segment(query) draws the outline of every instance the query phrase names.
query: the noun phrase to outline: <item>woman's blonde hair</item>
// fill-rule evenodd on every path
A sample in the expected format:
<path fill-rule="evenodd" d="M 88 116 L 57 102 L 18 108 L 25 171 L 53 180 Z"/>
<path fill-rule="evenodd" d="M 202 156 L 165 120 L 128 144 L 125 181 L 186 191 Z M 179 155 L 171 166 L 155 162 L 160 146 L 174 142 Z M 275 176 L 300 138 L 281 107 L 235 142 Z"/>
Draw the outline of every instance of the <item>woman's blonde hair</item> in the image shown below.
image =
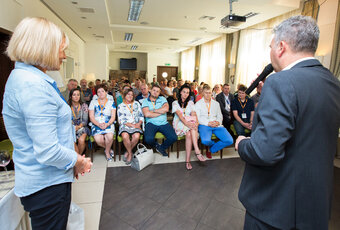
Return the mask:
<path fill-rule="evenodd" d="M 33 17 L 35 18 L 26 17 L 16 27 L 8 45 L 6 52 L 12 61 L 17 61 L 32 65 L 38 66 L 47 70 L 59 70 L 60 66 L 59 57 L 59 51 L 60 45 L 64 42 L 62 49 L 66 49 L 69 43 L 68 37 L 58 26 L 44 18 Z"/>

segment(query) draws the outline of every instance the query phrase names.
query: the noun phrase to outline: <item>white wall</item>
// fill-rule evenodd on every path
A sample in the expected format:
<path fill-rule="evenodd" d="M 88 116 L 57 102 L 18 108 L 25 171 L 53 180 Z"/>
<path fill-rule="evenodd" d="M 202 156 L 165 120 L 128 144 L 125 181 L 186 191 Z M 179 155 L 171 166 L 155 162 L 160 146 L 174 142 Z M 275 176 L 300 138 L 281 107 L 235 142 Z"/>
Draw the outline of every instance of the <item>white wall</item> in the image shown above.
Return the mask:
<path fill-rule="evenodd" d="M 104 44 L 90 43 L 86 43 L 85 48 L 85 71 L 84 78 L 85 78 L 89 81 L 93 81 L 96 79 L 103 79 L 107 80 L 109 78 L 108 61 L 108 50 L 106 45 Z M 91 78 L 85 76 L 89 76 L 90 73 L 93 77 Z"/>
<path fill-rule="evenodd" d="M 327 68 L 329 68 L 330 64 L 333 44 L 335 28 L 336 18 L 338 6 L 338 0 L 327 0 L 325 3 L 324 0 L 318 0 L 319 4 L 323 3 L 324 1 L 324 4 L 320 6 L 319 14 L 317 22 L 320 30 L 320 36 L 318 48 L 316 52 L 316 56 L 321 56 L 323 60 L 321 60 L 323 65 Z"/>
<path fill-rule="evenodd" d="M 79 80 L 84 72 L 84 49 L 85 43 L 67 26 L 47 8 L 38 0 L 1 0 L 0 7 L 0 27 L 13 32 L 16 26 L 23 18 L 28 17 L 44 17 L 58 25 L 68 36 L 70 40 L 70 44 L 68 50 L 66 50 L 66 54 L 74 59 L 74 60 L 78 65 L 74 67 L 75 73 L 75 78 Z M 61 67 L 61 74 L 63 77 L 63 70 Z"/>
<path fill-rule="evenodd" d="M 109 62 L 109 66 L 110 66 L 112 70 L 119 70 L 120 68 L 120 58 L 136 58 L 137 60 L 137 70 L 140 71 L 147 71 L 147 55 L 146 53 L 128 52 L 110 52 Z"/>
<path fill-rule="evenodd" d="M 156 76 L 157 76 L 157 66 L 163 66 L 167 63 L 168 63 L 172 64 L 169 66 L 178 66 L 179 68 L 180 62 L 180 53 L 148 53 L 148 58 L 147 65 L 148 67 L 147 72 L 147 76 L 148 82 L 152 82 L 153 77 Z"/>

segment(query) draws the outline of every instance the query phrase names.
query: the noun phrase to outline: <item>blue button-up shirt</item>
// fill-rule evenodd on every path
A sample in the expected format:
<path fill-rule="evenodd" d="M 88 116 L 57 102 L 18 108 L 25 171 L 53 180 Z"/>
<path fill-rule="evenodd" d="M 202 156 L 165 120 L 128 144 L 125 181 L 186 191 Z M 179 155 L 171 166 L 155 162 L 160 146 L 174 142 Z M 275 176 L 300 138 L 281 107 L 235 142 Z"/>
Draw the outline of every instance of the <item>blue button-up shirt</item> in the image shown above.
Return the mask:
<path fill-rule="evenodd" d="M 70 108 L 60 96 L 53 86 L 55 81 L 43 72 L 31 65 L 29 65 L 16 61 L 15 68 L 11 73 L 6 84 L 3 103 L 3 116 L 6 130 L 14 148 L 13 154 L 13 158 L 15 165 L 15 187 L 14 192 L 19 197 L 27 196 L 49 186 L 73 181 L 73 168 L 77 159 L 77 155 L 74 149 L 73 130 L 71 122 L 71 112 Z"/>

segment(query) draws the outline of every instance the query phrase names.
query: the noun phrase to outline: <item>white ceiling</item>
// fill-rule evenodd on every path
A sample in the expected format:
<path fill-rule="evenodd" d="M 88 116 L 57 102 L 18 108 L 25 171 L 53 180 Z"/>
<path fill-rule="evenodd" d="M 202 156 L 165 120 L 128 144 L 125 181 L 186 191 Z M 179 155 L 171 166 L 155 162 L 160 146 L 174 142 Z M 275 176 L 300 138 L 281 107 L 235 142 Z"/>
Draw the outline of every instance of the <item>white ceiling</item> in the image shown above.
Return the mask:
<path fill-rule="evenodd" d="M 220 24 L 220 20 L 224 17 L 229 14 L 229 0 L 146 0 L 138 22 L 128 22 L 127 19 L 129 7 L 129 0 L 40 0 L 56 14 L 76 33 L 86 42 L 93 42 L 106 43 L 111 51 L 150 52 L 166 51 L 171 52 L 178 52 L 193 46 L 198 45 L 221 36 L 224 33 L 230 33 L 256 24 L 298 8 L 300 0 L 239 0 L 233 3 L 233 13 L 242 16 L 250 12 L 260 13 L 258 15 L 250 18 L 238 28 L 228 29 L 221 28 Z M 132 41 L 128 42 L 124 41 L 124 36 L 126 32 L 134 34 Z M 79 8 L 93 8 L 95 13 L 84 13 L 80 12 Z M 203 15 L 216 17 L 212 20 L 206 19 L 202 20 L 198 19 Z M 138 46 L 136 51 L 130 49 L 133 44 Z M 178 41 L 170 41 L 169 38 L 178 38 Z M 143 22 L 147 22 L 147 24 L 140 24 Z M 103 38 L 95 36 L 105 36 Z"/>

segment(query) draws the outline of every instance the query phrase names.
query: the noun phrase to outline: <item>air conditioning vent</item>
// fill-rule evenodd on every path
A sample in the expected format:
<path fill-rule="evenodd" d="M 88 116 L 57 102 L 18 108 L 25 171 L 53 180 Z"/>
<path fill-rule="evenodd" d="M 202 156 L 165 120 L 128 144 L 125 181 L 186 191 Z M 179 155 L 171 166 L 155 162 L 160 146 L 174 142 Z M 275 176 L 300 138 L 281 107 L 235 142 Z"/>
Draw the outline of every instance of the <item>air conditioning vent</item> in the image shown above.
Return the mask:
<path fill-rule="evenodd" d="M 95 13 L 95 10 L 92 8 L 79 8 L 80 12 L 83 13 Z"/>

